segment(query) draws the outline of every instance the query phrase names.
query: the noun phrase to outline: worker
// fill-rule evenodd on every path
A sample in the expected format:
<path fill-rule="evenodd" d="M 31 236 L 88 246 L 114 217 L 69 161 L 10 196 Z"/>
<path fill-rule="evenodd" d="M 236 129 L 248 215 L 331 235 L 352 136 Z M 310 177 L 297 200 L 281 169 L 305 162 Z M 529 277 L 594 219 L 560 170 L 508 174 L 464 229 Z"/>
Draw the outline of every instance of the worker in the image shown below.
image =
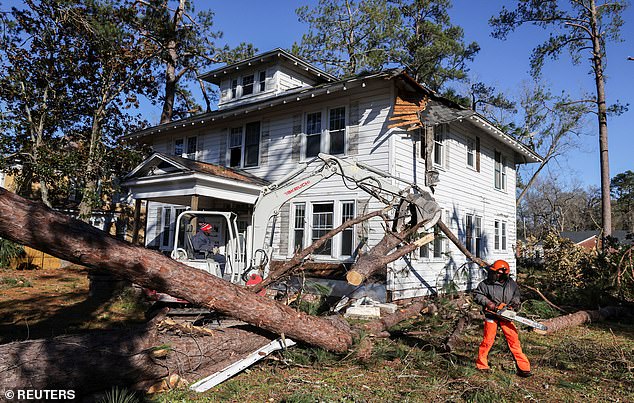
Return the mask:
<path fill-rule="evenodd" d="M 515 310 L 519 308 L 520 298 L 518 285 L 510 276 L 510 267 L 507 261 L 497 259 L 488 269 L 488 277 L 479 284 L 475 291 L 475 301 L 483 307 L 485 315 L 484 328 L 484 337 L 480 345 L 476 366 L 480 371 L 491 371 L 488 362 L 488 354 L 494 343 L 498 325 L 502 330 L 510 350 L 514 357 L 517 369 L 517 375 L 521 377 L 527 377 L 531 376 L 530 364 L 528 359 L 522 351 L 516 326 L 510 321 L 498 318 L 492 313 L 504 307 Z"/>
<path fill-rule="evenodd" d="M 205 256 L 210 252 L 212 252 L 214 246 L 210 237 L 210 233 L 212 228 L 212 224 L 202 222 L 199 226 L 199 229 L 192 239 L 192 246 L 195 251 L 201 252 L 205 254 Z"/>

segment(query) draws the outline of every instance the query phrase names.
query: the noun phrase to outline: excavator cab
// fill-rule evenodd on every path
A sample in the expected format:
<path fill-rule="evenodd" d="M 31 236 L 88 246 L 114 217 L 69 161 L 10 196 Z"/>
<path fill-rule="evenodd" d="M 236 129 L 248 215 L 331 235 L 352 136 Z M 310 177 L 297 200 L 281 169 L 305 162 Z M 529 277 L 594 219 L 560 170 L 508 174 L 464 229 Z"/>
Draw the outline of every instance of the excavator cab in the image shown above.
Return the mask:
<path fill-rule="evenodd" d="M 229 212 L 205 211 L 185 211 L 178 216 L 176 222 L 176 230 L 174 236 L 174 247 L 171 254 L 172 258 L 189 266 L 202 270 L 231 282 L 240 283 L 242 274 L 245 268 L 244 237 L 238 233 L 236 214 Z M 208 230 L 201 234 L 199 232 L 202 224 L 207 224 Z"/>

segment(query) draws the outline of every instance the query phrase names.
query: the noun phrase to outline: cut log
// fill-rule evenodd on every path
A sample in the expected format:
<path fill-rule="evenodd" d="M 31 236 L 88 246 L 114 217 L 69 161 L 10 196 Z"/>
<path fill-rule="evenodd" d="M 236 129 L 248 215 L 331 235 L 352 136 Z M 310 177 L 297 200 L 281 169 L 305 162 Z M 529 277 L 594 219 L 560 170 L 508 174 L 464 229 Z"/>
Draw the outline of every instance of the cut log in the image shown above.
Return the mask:
<path fill-rule="evenodd" d="M 54 211 L 41 204 L 30 201 L 0 188 L 0 236 L 77 264 L 96 269 L 103 269 L 139 285 L 166 293 L 189 301 L 197 305 L 215 310 L 277 334 L 284 334 L 288 337 L 335 352 L 345 352 L 352 344 L 352 334 L 331 321 L 298 312 L 289 307 L 266 298 L 255 295 L 243 287 L 234 285 L 210 274 L 179 263 L 157 252 L 120 241 L 85 223 Z M 25 231 L 24 228 L 38 228 L 38 231 Z"/>
<path fill-rule="evenodd" d="M 549 328 L 545 331 L 536 330 L 534 331 L 540 334 L 548 334 L 572 327 L 581 325 L 587 323 L 602 321 L 610 318 L 623 316 L 632 314 L 632 308 L 609 306 L 596 310 L 586 310 L 580 311 L 567 315 L 557 317 L 541 322 Z"/>
<path fill-rule="evenodd" d="M 347 283 L 357 286 L 371 276 L 385 269 L 387 264 L 411 252 L 432 241 L 434 238 L 433 234 L 428 234 L 413 242 L 401 247 L 396 251 L 390 254 L 389 252 L 401 243 L 403 239 L 415 231 L 422 223 L 420 223 L 409 230 L 405 231 L 398 235 L 390 233 L 386 234 L 380 242 L 367 253 L 359 257 L 357 262 L 352 269 L 347 273 L 346 277 Z"/>

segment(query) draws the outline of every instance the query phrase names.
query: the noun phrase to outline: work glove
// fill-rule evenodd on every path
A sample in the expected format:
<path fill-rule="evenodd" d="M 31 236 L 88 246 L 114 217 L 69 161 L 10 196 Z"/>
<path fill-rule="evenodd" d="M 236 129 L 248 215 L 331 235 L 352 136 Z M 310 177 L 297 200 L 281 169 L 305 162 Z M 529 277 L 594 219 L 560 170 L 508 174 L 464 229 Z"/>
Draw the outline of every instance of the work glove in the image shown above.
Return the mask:
<path fill-rule="evenodd" d="M 489 300 L 486 304 L 485 306 L 487 310 L 494 312 L 496 311 L 496 304 L 492 301 Z"/>

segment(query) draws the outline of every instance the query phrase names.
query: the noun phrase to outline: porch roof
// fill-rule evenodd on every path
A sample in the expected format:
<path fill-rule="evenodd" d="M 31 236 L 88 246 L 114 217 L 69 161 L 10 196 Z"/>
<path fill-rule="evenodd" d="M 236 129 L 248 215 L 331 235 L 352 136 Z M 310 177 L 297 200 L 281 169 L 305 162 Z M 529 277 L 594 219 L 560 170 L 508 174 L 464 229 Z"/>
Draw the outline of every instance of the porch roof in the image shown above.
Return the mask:
<path fill-rule="evenodd" d="M 179 204 L 185 204 L 187 197 L 196 195 L 219 199 L 244 203 L 254 204 L 263 186 L 266 186 L 269 182 L 244 171 L 225 167 L 217 165 L 159 153 L 154 153 L 135 168 L 125 177 L 122 185 L 128 188 L 132 198 L 137 199 L 151 200 Z"/>

